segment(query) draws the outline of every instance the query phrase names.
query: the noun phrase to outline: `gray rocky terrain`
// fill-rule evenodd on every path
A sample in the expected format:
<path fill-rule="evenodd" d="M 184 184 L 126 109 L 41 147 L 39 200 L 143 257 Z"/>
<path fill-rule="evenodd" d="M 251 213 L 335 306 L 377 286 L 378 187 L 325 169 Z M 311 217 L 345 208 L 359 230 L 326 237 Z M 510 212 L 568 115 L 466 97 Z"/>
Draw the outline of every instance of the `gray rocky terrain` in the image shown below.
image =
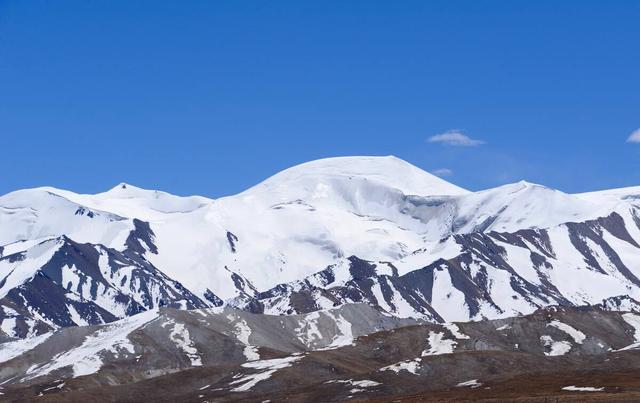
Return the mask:
<path fill-rule="evenodd" d="M 364 304 L 346 305 L 337 309 L 288 317 L 253 314 L 228 308 L 185 311 L 170 309 L 145 313 L 103 326 L 64 328 L 27 346 L 22 338 L 0 345 L 3 356 L 0 366 L 1 397 L 8 401 L 132 401 L 144 398 L 156 401 L 275 401 L 412 400 L 507 399 L 516 395 L 533 399 L 557 397 L 576 399 L 605 398 L 633 399 L 640 390 L 640 377 L 635 375 L 640 367 L 640 314 L 607 310 L 608 302 L 600 306 L 580 308 L 548 307 L 526 316 L 484 321 L 440 324 L 422 323 L 385 316 Z"/>

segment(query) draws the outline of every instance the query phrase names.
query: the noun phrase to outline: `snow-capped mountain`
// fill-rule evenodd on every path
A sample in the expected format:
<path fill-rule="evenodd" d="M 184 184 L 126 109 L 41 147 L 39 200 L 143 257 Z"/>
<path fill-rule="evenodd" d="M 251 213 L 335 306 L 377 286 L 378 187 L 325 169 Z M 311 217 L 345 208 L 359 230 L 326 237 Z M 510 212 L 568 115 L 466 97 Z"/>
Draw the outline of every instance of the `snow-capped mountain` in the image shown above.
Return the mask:
<path fill-rule="evenodd" d="M 64 235 L 35 245 L 21 252 L 16 252 L 0 258 L 0 268 L 5 274 L 0 286 L 1 328 L 8 335 L 21 337 L 36 334 L 67 326 L 99 324 L 109 322 L 162 306 L 171 306 L 187 309 L 201 308 L 222 303 L 218 300 L 204 302 L 175 281 L 166 276 L 141 256 L 138 251 L 140 239 L 135 236 L 145 236 L 149 228 L 135 219 L 135 228 L 125 242 L 126 248 L 120 251 L 99 245 L 77 243 Z"/>
<path fill-rule="evenodd" d="M 102 194 L 84 195 L 53 188 L 21 190 L 0 197 L 0 321 L 4 334 L 21 337 L 71 325 L 106 323 L 161 306 L 199 308 L 229 305 L 254 312 L 280 314 L 307 313 L 352 302 L 364 302 L 390 315 L 440 321 L 494 318 L 532 312 L 541 306 L 597 304 L 606 298 L 625 295 L 640 300 L 640 187 L 571 195 L 539 185 L 523 182 L 471 193 L 393 157 L 343 157 L 315 161 L 290 168 L 239 194 L 214 200 L 198 196 L 182 197 L 121 184 Z"/>

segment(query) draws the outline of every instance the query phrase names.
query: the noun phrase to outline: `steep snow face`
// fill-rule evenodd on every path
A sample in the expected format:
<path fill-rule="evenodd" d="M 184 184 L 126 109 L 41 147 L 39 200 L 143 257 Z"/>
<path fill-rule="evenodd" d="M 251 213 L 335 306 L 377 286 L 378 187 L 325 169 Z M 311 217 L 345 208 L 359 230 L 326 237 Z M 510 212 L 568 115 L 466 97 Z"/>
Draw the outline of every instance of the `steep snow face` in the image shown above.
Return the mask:
<path fill-rule="evenodd" d="M 562 192 L 539 185 L 522 182 L 475 193 L 462 199 L 458 206 L 458 217 L 460 228 L 456 231 L 466 233 L 480 231 L 512 232 L 525 228 L 546 228 L 568 222 L 577 222 L 598 217 L 603 207 Z"/>
<path fill-rule="evenodd" d="M 579 222 L 600 217 L 606 216 L 620 206 L 619 200 L 603 198 L 592 198 L 575 196 L 542 186 L 523 181 L 487 190 L 458 196 L 442 197 L 409 198 L 403 211 L 424 223 L 424 227 L 420 228 L 429 239 L 438 239 L 444 236 L 456 233 L 468 234 L 467 233 L 495 231 L 500 232 L 514 232 L 521 229 L 547 228 L 569 222 Z"/>
<path fill-rule="evenodd" d="M 0 300 L 6 296 L 12 289 L 22 286 L 27 281 L 35 276 L 42 266 L 46 264 L 52 257 L 55 252 L 63 245 L 63 241 L 59 240 L 46 241 L 31 248 L 27 252 L 17 255 L 11 255 L 4 259 L 0 259 Z"/>

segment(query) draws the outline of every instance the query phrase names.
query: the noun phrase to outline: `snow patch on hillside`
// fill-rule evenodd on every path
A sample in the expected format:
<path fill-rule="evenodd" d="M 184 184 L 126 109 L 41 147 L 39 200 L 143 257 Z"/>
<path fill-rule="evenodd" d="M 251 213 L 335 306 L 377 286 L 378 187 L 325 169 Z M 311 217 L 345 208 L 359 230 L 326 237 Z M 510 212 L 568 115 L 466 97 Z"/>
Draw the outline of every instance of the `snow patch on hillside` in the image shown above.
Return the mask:
<path fill-rule="evenodd" d="M 429 348 L 422 352 L 422 357 L 427 356 L 447 354 L 453 353 L 457 342 L 452 340 L 445 339 L 445 334 L 441 332 L 430 331 L 429 333 L 428 340 Z"/>
<path fill-rule="evenodd" d="M 380 368 L 380 371 L 392 371 L 396 373 L 396 374 L 402 371 L 406 371 L 415 375 L 417 375 L 421 364 L 421 358 L 415 358 L 417 359 L 403 361 L 384 367 Z"/>
<path fill-rule="evenodd" d="M 45 341 L 54 334 L 51 332 L 38 336 L 34 336 L 22 339 L 12 341 L 0 344 L 0 363 L 8 361 L 24 353 L 33 349 Z"/>
<path fill-rule="evenodd" d="M 539 338 L 543 342 L 544 346 L 549 348 L 549 351 L 545 351 L 544 355 L 551 356 L 559 356 L 567 354 L 571 350 L 572 346 L 570 342 L 564 341 L 555 341 L 548 335 L 544 335 Z"/>
<path fill-rule="evenodd" d="M 158 311 L 148 311 L 102 327 L 94 333 L 86 337 L 82 344 L 54 357 L 49 363 L 42 365 L 36 364 L 28 370 L 26 379 L 31 379 L 46 375 L 63 368 L 72 367 L 73 377 L 92 374 L 98 372 L 102 365 L 101 354 L 109 353 L 114 355 L 127 354 L 132 355 L 136 352 L 128 338 L 130 333 L 156 319 L 158 315 Z"/>
<path fill-rule="evenodd" d="M 556 320 L 555 320 L 546 325 L 549 326 L 554 327 L 562 331 L 572 337 L 577 344 L 582 344 L 586 338 L 586 335 L 582 332 L 576 329 L 569 325 Z"/>
<path fill-rule="evenodd" d="M 247 391 L 254 387 L 256 384 L 269 378 L 277 371 L 290 366 L 297 361 L 304 357 L 301 355 L 293 355 L 288 357 L 266 360 L 255 361 L 242 364 L 242 368 L 253 369 L 258 371 L 250 374 L 242 374 L 236 379 L 229 383 L 232 385 L 239 385 L 231 389 L 232 392 L 242 392 Z"/>

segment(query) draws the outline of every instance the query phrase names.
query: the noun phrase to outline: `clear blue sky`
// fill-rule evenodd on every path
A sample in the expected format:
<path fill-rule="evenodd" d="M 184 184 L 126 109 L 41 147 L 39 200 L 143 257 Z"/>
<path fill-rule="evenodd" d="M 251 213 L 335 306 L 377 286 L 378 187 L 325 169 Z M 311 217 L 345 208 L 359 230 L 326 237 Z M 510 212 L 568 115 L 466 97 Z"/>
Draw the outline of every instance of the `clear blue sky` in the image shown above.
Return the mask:
<path fill-rule="evenodd" d="M 201 194 L 215 197 L 238 192 L 289 166 L 312 159 L 344 155 L 396 155 L 424 169 L 453 171 L 446 180 L 475 190 L 524 179 L 572 192 L 640 184 L 640 145 L 626 140 L 640 125 L 640 1 L 174 1 L 0 1 L 0 193 L 27 187 L 50 185 L 87 193 L 104 190 L 122 181 L 181 194 Z M 434 136 L 456 129 L 485 144 L 459 146 L 427 141 Z"/>

